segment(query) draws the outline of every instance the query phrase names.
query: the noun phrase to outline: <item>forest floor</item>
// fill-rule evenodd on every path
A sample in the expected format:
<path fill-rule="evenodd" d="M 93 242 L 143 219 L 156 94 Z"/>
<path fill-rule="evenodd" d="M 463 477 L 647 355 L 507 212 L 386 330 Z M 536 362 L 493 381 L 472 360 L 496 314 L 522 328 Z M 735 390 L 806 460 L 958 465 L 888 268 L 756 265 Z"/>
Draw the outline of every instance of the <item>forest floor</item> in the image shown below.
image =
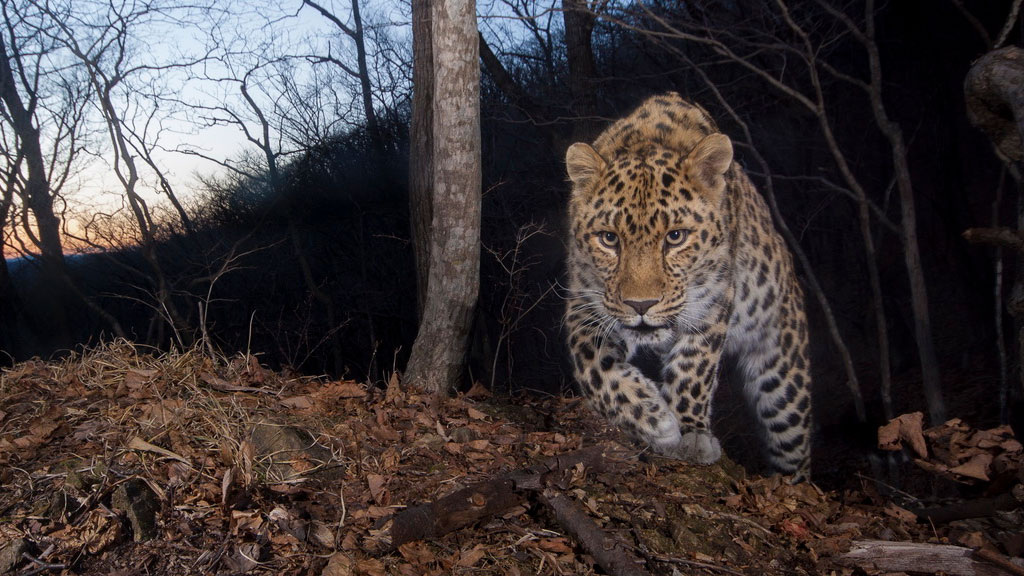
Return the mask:
<path fill-rule="evenodd" d="M 574 398 L 493 399 L 481 386 L 436 405 L 426 395 L 391 385 L 377 389 L 355 382 L 291 376 L 266 370 L 251 356 L 220 363 L 195 352 L 155 355 L 120 341 L 56 362 L 31 361 L 5 370 L 0 378 L 0 574 L 269 574 L 286 575 L 553 574 L 836 574 L 935 571 L 934 561 L 947 573 L 1024 574 L 1014 560 L 1024 550 L 1019 511 L 987 513 L 988 519 L 927 523 L 892 498 L 882 496 L 866 478 L 841 492 L 825 491 L 810 483 L 789 486 L 782 477 L 747 477 L 741 467 L 724 459 L 720 465 L 700 467 L 638 453 Z M 1017 478 L 1021 450 L 1006 428 L 980 432 L 955 422 L 944 431 L 924 431 L 910 416 L 893 427 L 887 441 L 925 450 L 931 473 L 992 487 L 996 476 Z M 415 508 L 466 488 L 464 501 Z M 588 456 L 576 462 L 557 460 L 582 450 Z M 896 552 L 882 544 L 915 543 Z M 423 528 L 425 539 L 408 538 Z M 875 553 L 878 561 L 856 560 Z"/>

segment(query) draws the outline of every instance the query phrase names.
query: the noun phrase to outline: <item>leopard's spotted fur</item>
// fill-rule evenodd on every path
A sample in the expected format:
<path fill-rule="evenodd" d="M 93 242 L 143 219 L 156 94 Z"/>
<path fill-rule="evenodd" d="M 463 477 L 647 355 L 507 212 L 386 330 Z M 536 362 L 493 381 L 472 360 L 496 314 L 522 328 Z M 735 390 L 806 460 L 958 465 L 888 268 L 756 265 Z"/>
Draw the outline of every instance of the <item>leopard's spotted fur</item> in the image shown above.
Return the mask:
<path fill-rule="evenodd" d="M 593 408 L 661 454 L 703 464 L 718 461 L 722 449 L 710 426 L 710 411 L 722 355 L 736 359 L 744 395 L 756 414 L 772 466 L 801 480 L 810 473 L 810 387 L 807 328 L 802 295 L 787 247 L 773 226 L 766 204 L 733 158 L 732 144 L 703 109 L 671 93 L 647 99 L 636 111 L 610 126 L 590 145 L 578 143 L 570 147 L 565 158 L 572 189 L 570 204 L 569 294 L 565 322 L 577 380 Z M 654 358 L 657 368 L 652 378 L 640 369 L 640 357 Z"/>

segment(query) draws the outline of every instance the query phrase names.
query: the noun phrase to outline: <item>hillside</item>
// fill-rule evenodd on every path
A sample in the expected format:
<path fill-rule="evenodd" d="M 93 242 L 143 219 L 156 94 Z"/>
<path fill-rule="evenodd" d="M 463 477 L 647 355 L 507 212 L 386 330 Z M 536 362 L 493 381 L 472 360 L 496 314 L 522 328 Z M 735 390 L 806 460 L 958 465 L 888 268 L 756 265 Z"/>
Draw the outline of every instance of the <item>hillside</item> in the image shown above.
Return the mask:
<path fill-rule="evenodd" d="M 859 571 L 839 556 L 872 540 L 920 544 L 897 552 L 873 547 L 891 558 L 912 558 L 918 570 L 937 557 L 948 573 L 1007 574 L 1022 573 L 1006 556 L 1021 553 L 1020 532 L 1002 528 L 1011 512 L 987 522 L 962 521 L 930 526 L 876 492 L 865 478 L 860 491 L 825 492 L 808 483 L 791 487 L 779 478 L 746 477 L 741 467 L 728 461 L 705 469 L 637 453 L 589 413 L 577 398 L 493 398 L 480 386 L 435 407 L 425 395 L 400 389 L 396 378 L 384 389 L 353 382 L 302 377 L 268 371 L 252 355 L 219 362 L 194 352 L 155 355 L 121 341 L 55 362 L 31 361 L 4 371 L 0 382 L 0 573 L 23 574 L 438 574 L 838 574 Z M 990 561 L 972 559 L 971 548 L 980 548 Z M 868 573 L 909 570 L 894 565 Z M 393 546 L 410 535 L 429 536 Z"/>

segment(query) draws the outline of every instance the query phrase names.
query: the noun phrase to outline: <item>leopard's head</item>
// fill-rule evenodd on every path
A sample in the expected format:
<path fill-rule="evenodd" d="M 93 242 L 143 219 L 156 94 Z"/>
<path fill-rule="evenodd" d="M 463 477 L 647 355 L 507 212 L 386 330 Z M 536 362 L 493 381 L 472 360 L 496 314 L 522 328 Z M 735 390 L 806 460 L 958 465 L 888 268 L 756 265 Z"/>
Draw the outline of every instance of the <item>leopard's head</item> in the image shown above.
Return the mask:
<path fill-rule="evenodd" d="M 725 250 L 725 213 L 726 175 L 734 157 L 730 138 L 718 132 L 704 137 L 687 155 L 653 144 L 632 148 L 607 159 L 587 144 L 576 143 L 566 151 L 567 171 L 573 187 L 570 203 L 570 218 L 585 287 L 614 320 L 623 334 L 640 344 L 656 344 L 667 339 L 678 322 L 685 322 L 708 297 L 706 289 Z"/>

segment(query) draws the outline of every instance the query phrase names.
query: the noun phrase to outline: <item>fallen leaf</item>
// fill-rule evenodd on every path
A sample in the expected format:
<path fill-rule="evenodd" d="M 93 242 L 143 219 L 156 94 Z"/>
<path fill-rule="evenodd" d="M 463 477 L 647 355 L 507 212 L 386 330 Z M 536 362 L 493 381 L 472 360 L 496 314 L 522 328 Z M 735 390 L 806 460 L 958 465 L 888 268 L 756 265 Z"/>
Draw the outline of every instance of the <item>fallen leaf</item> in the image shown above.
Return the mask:
<path fill-rule="evenodd" d="M 489 398 L 492 394 L 480 381 L 474 380 L 474 381 L 470 389 L 463 395 L 467 398 Z"/>
<path fill-rule="evenodd" d="M 468 447 L 474 450 L 483 451 L 487 449 L 489 445 L 489 441 L 486 439 L 481 439 L 477 440 L 474 440 L 467 443 Z"/>
<path fill-rule="evenodd" d="M 538 546 L 543 550 L 555 553 L 567 553 L 572 551 L 571 545 L 570 547 L 564 538 L 546 538 L 538 541 Z"/>
<path fill-rule="evenodd" d="M 340 381 L 331 384 L 329 390 L 331 394 L 336 396 L 339 398 L 362 398 L 366 396 L 366 390 L 354 381 Z"/>
<path fill-rule="evenodd" d="M 160 372 L 154 369 L 130 369 L 124 374 L 125 383 L 129 388 L 138 389 L 152 382 L 154 376 Z"/>
<path fill-rule="evenodd" d="M 927 458 L 928 453 L 923 431 L 923 413 L 919 412 L 900 415 L 888 424 L 880 428 L 878 432 L 879 442 L 878 448 L 885 450 L 898 450 L 902 448 L 904 443 L 909 444 L 909 448 L 921 458 Z M 892 438 L 895 432 L 896 440 Z"/>
<path fill-rule="evenodd" d="M 378 474 L 367 474 L 366 477 L 367 482 L 372 498 L 379 504 L 385 504 L 382 497 L 385 492 L 384 485 L 387 479 L 383 476 Z"/>
<path fill-rule="evenodd" d="M 362 575 L 364 574 L 368 576 L 386 576 L 386 574 L 383 563 L 379 560 L 372 558 L 359 560 L 356 565 L 356 573 Z"/>
<path fill-rule="evenodd" d="M 323 522 L 313 521 L 310 526 L 309 535 L 309 540 L 324 548 L 330 548 L 334 547 L 335 543 L 334 533 L 330 527 Z"/>
<path fill-rule="evenodd" d="M 128 448 L 135 450 L 150 452 L 155 453 L 168 458 L 179 461 L 186 464 L 190 464 L 189 460 L 171 451 L 152 444 L 143 440 L 139 437 L 135 436 L 128 442 Z"/>
<path fill-rule="evenodd" d="M 985 481 L 989 481 L 988 471 L 993 458 L 992 454 L 984 453 L 975 454 L 969 461 L 950 469 L 950 472 L 959 476 Z"/>
<path fill-rule="evenodd" d="M 957 542 L 969 548 L 980 548 L 986 544 L 984 537 L 980 531 L 972 531 L 974 532 L 969 532 L 962 535 L 957 539 Z"/>
<path fill-rule="evenodd" d="M 301 410 L 309 409 L 313 407 L 314 403 L 311 397 L 307 395 L 300 395 L 280 399 L 280 402 L 284 407 Z"/>
<path fill-rule="evenodd" d="M 780 527 L 782 531 L 799 539 L 807 539 L 811 537 L 810 531 L 801 523 L 787 519 L 780 522 Z"/>
<path fill-rule="evenodd" d="M 397 372 L 393 372 L 389 379 L 385 393 L 385 402 L 389 403 L 393 403 L 401 397 L 402 393 L 399 376 Z"/>
<path fill-rule="evenodd" d="M 907 522 L 915 522 L 917 519 L 917 515 L 912 512 L 901 507 L 893 503 L 889 503 L 884 510 L 885 513 L 891 517 Z"/>
<path fill-rule="evenodd" d="M 415 565 L 421 565 L 430 563 L 435 561 L 436 557 L 426 544 L 420 541 L 415 541 L 403 544 L 399 548 L 399 552 L 405 560 Z"/>
<path fill-rule="evenodd" d="M 486 552 L 484 546 L 478 543 L 472 550 L 461 552 L 457 564 L 458 566 L 468 568 L 473 566 L 486 556 Z"/>

